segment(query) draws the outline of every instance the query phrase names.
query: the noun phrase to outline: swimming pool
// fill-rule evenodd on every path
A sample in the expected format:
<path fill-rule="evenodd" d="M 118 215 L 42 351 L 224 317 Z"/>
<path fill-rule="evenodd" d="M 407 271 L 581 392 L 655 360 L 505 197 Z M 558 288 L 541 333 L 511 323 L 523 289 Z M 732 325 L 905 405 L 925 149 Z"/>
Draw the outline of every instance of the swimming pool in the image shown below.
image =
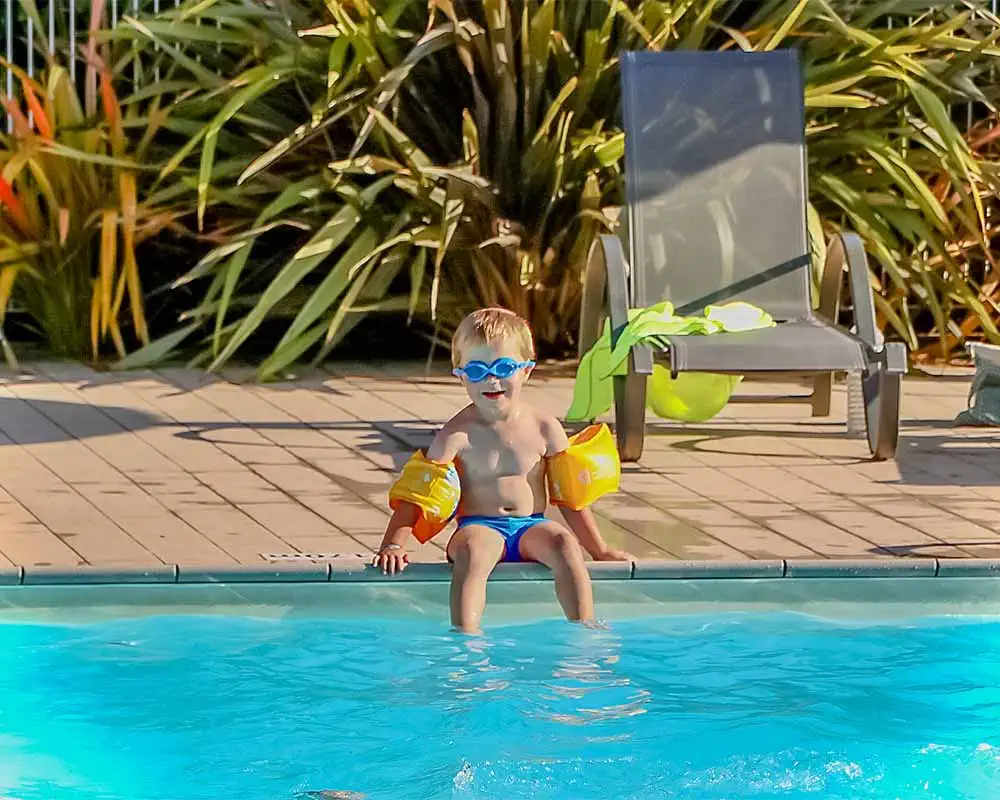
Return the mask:
<path fill-rule="evenodd" d="M 216 586 L 14 587 L 0 592 L 0 797 L 12 800 L 280 800 L 314 797 L 402 800 L 459 798 L 556 800 L 690 798 L 996 798 L 1000 789 L 1000 579 L 906 579 L 610 581 L 595 584 L 606 630 L 590 630 L 560 622 L 548 583 L 492 585 L 485 638 L 464 639 L 446 632 L 446 583 Z"/>

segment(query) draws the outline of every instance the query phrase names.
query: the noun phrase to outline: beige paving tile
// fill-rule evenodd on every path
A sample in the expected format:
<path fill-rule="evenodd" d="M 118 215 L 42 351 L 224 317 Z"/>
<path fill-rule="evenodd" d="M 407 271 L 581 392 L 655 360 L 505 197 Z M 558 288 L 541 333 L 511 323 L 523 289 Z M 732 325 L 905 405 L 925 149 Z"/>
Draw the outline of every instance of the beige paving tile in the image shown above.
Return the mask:
<path fill-rule="evenodd" d="M 973 522 L 995 533 L 1000 534 L 1000 505 L 984 501 L 980 502 L 974 501 L 962 502 L 960 507 L 962 518 Z"/>
<path fill-rule="evenodd" d="M 161 396 L 172 397 L 178 390 L 156 377 L 137 378 L 127 383 L 116 383 L 110 376 L 94 374 L 94 378 L 83 387 L 73 389 L 79 399 L 98 407 L 125 429 L 130 431 L 141 444 L 162 455 L 167 463 L 158 468 L 156 464 L 162 464 L 157 456 L 151 457 L 148 469 L 153 472 L 180 470 L 220 470 L 241 468 L 241 463 L 201 436 L 201 430 L 190 430 L 156 403 Z M 160 425 L 150 426 L 144 422 L 146 418 L 162 420 Z M 54 372 L 50 366 L 47 371 Z"/>
<path fill-rule="evenodd" d="M 795 512 L 779 518 L 770 518 L 766 520 L 767 526 L 774 531 L 798 543 L 803 544 L 827 557 L 869 557 L 878 554 L 874 545 L 871 541 L 847 532 L 842 529 L 803 512 Z"/>
<path fill-rule="evenodd" d="M 285 541 L 294 546 L 298 537 L 313 539 L 325 536 L 342 536 L 343 532 L 328 521 L 308 508 L 289 499 L 280 503 L 247 503 L 242 505 L 242 510 L 262 525 Z"/>
<path fill-rule="evenodd" d="M 329 476 L 315 466 L 298 463 L 296 464 L 262 465 L 257 468 L 257 472 L 273 485 L 289 495 L 300 496 L 314 495 L 335 496 L 343 492 L 343 487 Z"/>
<path fill-rule="evenodd" d="M 113 521 L 115 525 L 144 547 L 158 560 L 168 563 L 223 563 L 231 558 L 207 538 L 170 511 L 172 497 L 168 491 L 158 495 L 156 490 L 166 484 L 183 480 L 185 473 L 153 447 L 133 435 L 101 410 L 85 401 L 79 388 L 69 392 L 65 386 L 49 384 L 44 392 L 48 400 L 57 396 L 59 403 L 53 413 L 50 405 L 39 405 L 46 414 L 54 415 L 65 432 L 81 437 L 78 441 L 113 471 L 93 469 L 86 479 L 73 482 L 77 492 Z M 30 402 L 38 402 L 38 386 L 21 394 Z M 135 411 L 122 407 L 119 412 L 132 420 L 139 418 Z M 181 495 L 186 500 L 191 500 L 190 490 Z M 204 487 L 196 484 L 194 492 L 204 491 Z"/>
<path fill-rule="evenodd" d="M 86 559 L 40 522 L 30 520 L 14 522 L 4 521 L 0 533 L 0 550 L 6 562 L 22 566 L 78 566 L 87 563 Z"/>
<path fill-rule="evenodd" d="M 10 440 L 19 445 L 32 448 L 31 452 L 35 458 L 63 480 L 72 483 L 84 481 L 112 481 L 121 477 L 119 472 L 89 449 L 87 445 L 37 411 L 30 401 L 8 387 L 0 389 L 0 399 L 3 403 L 3 413 L 0 417 L 0 431 Z M 32 387 L 32 395 L 40 394 L 40 387 Z"/>
<path fill-rule="evenodd" d="M 49 565 L 74 566 L 84 562 L 82 557 L 61 539 L 44 526 L 32 513 L 5 491 L 0 488 L 0 554 L 3 558 L 3 566 L 18 565 Z"/>
<path fill-rule="evenodd" d="M 160 560 L 72 488 L 60 486 L 54 482 L 53 487 L 45 490 L 19 491 L 16 496 L 19 502 L 53 533 L 64 541 L 91 564 L 156 563 Z"/>
<path fill-rule="evenodd" d="M 652 546 L 645 557 L 695 558 L 694 553 L 714 553 L 714 558 L 743 558 L 744 554 L 705 532 L 703 525 L 693 523 L 685 511 L 674 509 L 669 513 L 653 504 L 639 502 L 633 497 L 621 494 L 603 498 L 595 507 L 597 513 Z M 636 542 L 634 546 L 643 549 L 642 542 Z M 705 554 L 697 557 L 710 557 Z"/>
<path fill-rule="evenodd" d="M 703 467 L 704 465 L 693 453 L 673 448 L 670 442 L 665 439 L 658 440 L 654 439 L 649 441 L 650 446 L 644 451 L 641 462 L 644 467 L 665 474 L 675 474 L 684 470 Z"/>
<path fill-rule="evenodd" d="M 106 408 L 91 404 L 89 395 L 76 384 L 50 384 L 45 387 L 44 397 L 39 398 L 37 390 L 11 387 L 12 392 L 26 401 L 74 438 L 85 442 L 88 448 L 112 467 L 123 473 L 131 475 L 149 472 L 179 472 L 177 465 L 141 439 L 133 435 L 125 422 L 137 428 L 160 426 L 168 421 L 137 408 Z M 115 420 L 114 413 L 122 422 Z"/>
<path fill-rule="evenodd" d="M 163 563 L 174 564 L 221 565 L 227 563 L 237 563 L 237 558 L 218 545 L 208 536 L 180 516 L 169 514 L 133 517 L 126 513 L 115 517 L 116 523 L 129 533 Z"/>
<path fill-rule="evenodd" d="M 824 510 L 848 510 L 854 506 L 855 502 L 852 497 L 834 493 L 819 484 L 803 478 L 793 472 L 791 468 L 781 467 L 766 464 L 753 467 L 739 468 L 724 470 L 725 474 L 762 492 L 770 497 L 779 499 L 789 504 L 816 512 Z"/>
<path fill-rule="evenodd" d="M 200 498 L 208 502 L 210 497 L 216 496 L 223 501 L 242 507 L 246 503 L 279 503 L 287 500 L 287 495 L 278 487 L 268 481 L 255 471 L 245 468 L 235 470 L 195 472 L 198 481 L 204 484 L 204 489 L 192 487 L 192 500 Z M 258 470 L 270 465 L 257 465 Z"/>
<path fill-rule="evenodd" d="M 85 497 L 80 490 L 84 482 L 72 486 L 47 465 L 35 459 L 38 446 L 23 447 L 8 442 L 0 442 L 0 483 L 17 504 L 48 530 L 89 563 L 115 564 L 130 563 L 142 564 L 159 562 L 157 558 Z M 20 520 L 15 528 L 35 532 L 30 520 Z M 113 469 L 111 475 L 121 477 Z M 47 461 L 49 455 L 41 454 Z"/>
<path fill-rule="evenodd" d="M 627 550 L 639 558 L 682 558 L 687 546 L 696 546 L 704 539 L 700 531 L 696 531 L 675 520 L 664 520 L 654 526 L 639 519 L 624 521 L 608 516 L 614 509 L 598 509 L 595 513 L 595 519 L 602 536 L 610 547 Z"/>
<path fill-rule="evenodd" d="M 261 420 L 235 418 L 225 411 L 223 406 L 231 393 L 224 390 L 220 396 L 220 386 L 213 382 L 179 379 L 190 373 L 172 371 L 166 378 L 158 376 L 154 386 L 140 385 L 140 390 L 153 406 L 188 429 L 184 432 L 187 438 L 198 438 L 213 445 L 236 462 L 220 468 L 234 468 L 239 464 L 250 465 L 260 463 L 294 463 L 294 458 L 252 426 Z M 177 384 L 167 382 L 171 376 L 179 380 Z M 212 469 L 206 465 L 202 469 Z"/>
<path fill-rule="evenodd" d="M 774 521 L 781 518 L 798 517 L 800 512 L 809 513 L 819 520 L 851 533 L 873 545 L 869 555 L 879 555 L 880 551 L 895 554 L 913 553 L 931 555 L 944 551 L 955 557 L 957 551 L 934 536 L 899 521 L 883 503 L 879 495 L 861 495 L 870 505 L 850 498 L 825 492 L 820 486 L 786 474 L 781 470 L 769 472 L 767 468 L 753 470 L 745 469 L 734 470 L 732 474 L 741 480 L 764 488 L 775 497 L 783 496 L 792 498 L 795 510 L 793 514 L 755 513 L 755 503 L 740 502 L 740 510 L 749 517 Z M 902 516 L 923 516 L 933 512 L 934 507 L 924 504 L 910 503 Z"/>
<path fill-rule="evenodd" d="M 114 523 L 164 563 L 223 563 L 232 559 L 208 538 L 151 496 L 144 493 L 133 484 L 78 484 L 77 491 L 114 521 Z"/>
<path fill-rule="evenodd" d="M 705 525 L 705 532 L 711 536 L 738 551 L 743 555 L 755 559 L 814 558 L 822 554 L 760 525 Z"/>
<path fill-rule="evenodd" d="M 343 488 L 378 505 L 384 504 L 386 494 L 410 454 L 401 454 L 398 468 L 377 466 L 366 460 L 354 455 L 338 458 L 325 459 L 314 466 Z"/>
<path fill-rule="evenodd" d="M 848 511 L 825 511 L 818 514 L 821 519 L 843 530 L 847 530 L 868 541 L 887 552 L 898 555 L 910 554 L 917 555 L 936 555 L 935 551 L 944 551 L 953 552 L 954 548 L 946 546 L 942 540 L 904 523 L 887 517 L 864 507 L 859 507 Z"/>
<path fill-rule="evenodd" d="M 294 547 L 258 523 L 242 511 L 231 506 L 210 506 L 194 504 L 189 506 L 178 508 L 177 513 L 183 520 L 197 530 L 202 532 L 215 545 L 240 563 L 259 563 L 261 553 L 295 551 Z"/>
<path fill-rule="evenodd" d="M 330 522 L 349 535 L 356 536 L 361 533 L 384 533 L 391 514 L 387 504 L 379 507 L 353 495 L 349 495 L 339 498 L 314 497 L 309 500 L 309 509 Z"/>
<path fill-rule="evenodd" d="M 745 505 L 773 500 L 771 496 L 741 481 L 721 470 L 708 467 L 696 467 L 672 476 L 673 482 L 709 500 L 727 504 L 740 503 L 742 509 Z"/>

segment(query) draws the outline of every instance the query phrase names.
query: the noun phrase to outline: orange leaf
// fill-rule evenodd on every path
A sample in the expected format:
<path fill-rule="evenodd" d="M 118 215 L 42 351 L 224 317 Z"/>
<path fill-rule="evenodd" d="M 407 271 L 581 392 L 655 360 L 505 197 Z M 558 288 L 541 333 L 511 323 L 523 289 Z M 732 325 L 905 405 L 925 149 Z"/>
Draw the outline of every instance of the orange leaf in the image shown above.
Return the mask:
<path fill-rule="evenodd" d="M 64 207 L 60 207 L 58 213 L 58 225 L 59 241 L 60 245 L 64 245 L 68 237 L 70 224 L 70 212 L 68 208 Z"/>
<path fill-rule="evenodd" d="M 0 102 L 13 121 L 13 127 L 15 136 L 19 138 L 27 137 L 33 133 L 32 129 L 25 115 L 18 104 L 12 100 L 7 98 L 0 98 Z"/>
<path fill-rule="evenodd" d="M 120 155 L 124 149 L 124 136 L 118 99 L 114 91 L 109 73 L 105 70 L 101 75 L 101 95 L 105 116 L 110 126 L 113 149 L 116 155 Z"/>
<path fill-rule="evenodd" d="M 23 234 L 30 235 L 32 227 L 23 207 L 14 193 L 13 187 L 0 175 L 0 210 L 5 206 L 10 210 L 10 214 Z"/>
<path fill-rule="evenodd" d="M 41 138 L 52 141 L 54 132 L 42 105 L 39 101 L 30 83 L 26 80 L 22 80 L 22 85 L 25 98 Z"/>

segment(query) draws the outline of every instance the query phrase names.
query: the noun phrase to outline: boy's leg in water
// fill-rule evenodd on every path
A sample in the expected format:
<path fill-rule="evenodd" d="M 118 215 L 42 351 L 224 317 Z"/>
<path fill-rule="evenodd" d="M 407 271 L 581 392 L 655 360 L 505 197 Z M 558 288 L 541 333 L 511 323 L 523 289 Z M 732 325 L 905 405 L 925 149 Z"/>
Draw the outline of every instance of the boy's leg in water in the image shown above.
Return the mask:
<path fill-rule="evenodd" d="M 453 573 L 450 598 L 452 625 L 459 630 L 468 633 L 479 632 L 482 615 L 485 607 L 487 582 L 490 574 L 503 555 L 505 544 L 504 536 L 487 526 L 473 524 L 460 528 L 452 537 L 447 548 L 448 557 L 453 563 Z"/>
<path fill-rule="evenodd" d="M 548 521 L 533 526 L 524 533 L 520 541 L 520 555 L 523 560 L 540 562 L 552 570 L 558 599 L 568 620 L 590 622 L 594 620 L 594 608 L 592 586 L 581 546 L 573 534 L 557 523 Z"/>

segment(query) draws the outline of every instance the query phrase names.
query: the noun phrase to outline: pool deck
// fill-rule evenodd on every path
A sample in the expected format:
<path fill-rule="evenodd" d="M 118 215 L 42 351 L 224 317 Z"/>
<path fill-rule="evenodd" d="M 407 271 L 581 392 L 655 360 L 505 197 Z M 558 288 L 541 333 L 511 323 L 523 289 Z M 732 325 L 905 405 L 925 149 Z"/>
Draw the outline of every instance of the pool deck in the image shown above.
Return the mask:
<path fill-rule="evenodd" d="M 26 374 L 0 377 L 0 571 L 27 583 L 32 575 L 61 574 L 79 567 L 125 570 L 176 580 L 178 575 L 220 574 L 240 568 L 326 570 L 336 556 L 371 556 L 388 520 L 384 497 L 397 469 L 463 401 L 462 389 L 440 368 L 425 378 L 422 364 L 336 365 L 287 383 L 257 386 L 238 370 L 217 378 L 178 368 L 116 375 L 62 362 L 29 364 Z M 645 560 L 692 562 L 781 564 L 781 573 L 821 559 L 925 559 L 935 566 L 959 559 L 1000 559 L 1000 430 L 952 427 L 953 418 L 966 404 L 969 370 L 949 370 L 937 377 L 909 377 L 904 386 L 902 438 L 897 462 L 869 463 L 865 443 L 844 431 L 845 387 L 836 386 L 831 418 L 811 420 L 807 405 L 733 404 L 712 423 L 687 427 L 652 420 L 643 461 L 625 467 L 621 492 L 595 505 L 607 540 Z M 526 391 L 532 402 L 561 415 L 570 402 L 571 371 L 542 367 Z M 415 549 L 414 561 L 443 562 L 447 536 Z M 788 393 L 796 386 L 753 383 L 740 391 L 758 394 Z"/>

